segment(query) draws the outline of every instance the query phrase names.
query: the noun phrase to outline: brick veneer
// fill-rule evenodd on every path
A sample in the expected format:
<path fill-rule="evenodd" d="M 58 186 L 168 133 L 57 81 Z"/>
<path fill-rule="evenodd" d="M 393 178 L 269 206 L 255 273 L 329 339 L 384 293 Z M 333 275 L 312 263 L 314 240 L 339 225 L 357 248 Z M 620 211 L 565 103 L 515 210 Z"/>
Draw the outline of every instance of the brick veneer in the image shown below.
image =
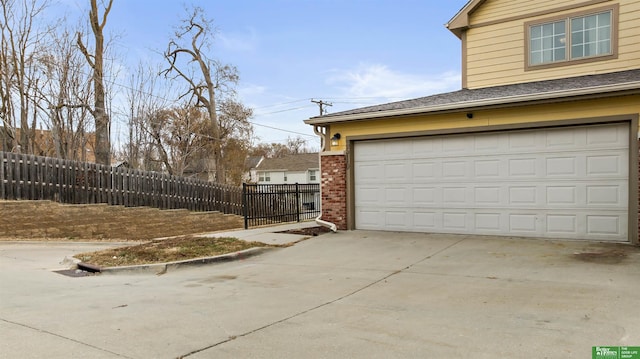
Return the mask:
<path fill-rule="evenodd" d="M 321 161 L 322 219 L 334 223 L 341 230 L 347 230 L 346 183 L 346 158 L 344 154 L 338 155 L 321 155 Z"/>

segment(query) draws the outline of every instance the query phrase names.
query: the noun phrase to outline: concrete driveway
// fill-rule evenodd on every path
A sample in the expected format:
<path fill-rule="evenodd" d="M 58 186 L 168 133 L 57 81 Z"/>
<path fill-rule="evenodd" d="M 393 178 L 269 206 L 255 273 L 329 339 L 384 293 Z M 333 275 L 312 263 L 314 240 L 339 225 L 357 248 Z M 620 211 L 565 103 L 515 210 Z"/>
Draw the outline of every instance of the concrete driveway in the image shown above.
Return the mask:
<path fill-rule="evenodd" d="M 410 358 L 590 358 L 592 345 L 640 346 L 640 249 L 625 245 L 481 237 L 354 231 L 326 234 L 254 257 L 229 263 L 179 269 L 162 275 L 126 274 L 73 278 L 52 272 L 66 255 L 99 247 L 95 244 L 0 244 L 0 358 L 10 358 Z"/>

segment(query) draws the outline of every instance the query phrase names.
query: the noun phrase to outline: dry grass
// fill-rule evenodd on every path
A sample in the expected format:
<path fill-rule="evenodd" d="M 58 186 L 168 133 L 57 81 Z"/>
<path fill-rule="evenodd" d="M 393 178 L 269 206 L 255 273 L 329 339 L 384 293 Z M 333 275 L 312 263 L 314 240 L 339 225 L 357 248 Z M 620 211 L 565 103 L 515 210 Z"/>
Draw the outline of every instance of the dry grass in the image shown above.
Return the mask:
<path fill-rule="evenodd" d="M 282 247 L 275 245 L 270 245 L 259 242 L 248 242 L 233 238 L 212 238 L 192 236 L 179 237 L 153 241 L 137 245 L 92 252 L 82 253 L 75 255 L 80 261 L 103 267 L 107 267 L 161 263 L 213 256 L 235 252 L 256 247 Z"/>

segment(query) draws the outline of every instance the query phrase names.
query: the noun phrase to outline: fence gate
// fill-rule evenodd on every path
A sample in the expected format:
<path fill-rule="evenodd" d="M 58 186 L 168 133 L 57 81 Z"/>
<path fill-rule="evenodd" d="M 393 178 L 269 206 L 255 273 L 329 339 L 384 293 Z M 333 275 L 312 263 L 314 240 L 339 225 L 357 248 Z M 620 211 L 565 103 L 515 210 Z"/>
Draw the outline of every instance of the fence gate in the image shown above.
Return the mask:
<path fill-rule="evenodd" d="M 244 225 L 246 230 L 250 226 L 268 225 L 268 224 L 288 222 L 298 222 L 305 220 L 312 219 L 320 215 L 320 184 L 295 184 L 276 184 L 272 185 L 260 184 L 243 184 L 243 191 Z"/>

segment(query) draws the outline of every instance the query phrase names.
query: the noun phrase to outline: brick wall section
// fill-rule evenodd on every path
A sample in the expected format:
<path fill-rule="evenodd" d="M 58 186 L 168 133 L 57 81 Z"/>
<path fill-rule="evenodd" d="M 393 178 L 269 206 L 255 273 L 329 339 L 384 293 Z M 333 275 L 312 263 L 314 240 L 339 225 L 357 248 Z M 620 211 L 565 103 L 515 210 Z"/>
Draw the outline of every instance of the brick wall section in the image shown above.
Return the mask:
<path fill-rule="evenodd" d="M 333 223 L 337 225 L 338 229 L 343 230 L 347 230 L 346 181 L 346 176 L 347 172 L 346 163 L 346 157 L 343 155 L 323 155 L 321 158 L 321 163 L 322 219 Z"/>

